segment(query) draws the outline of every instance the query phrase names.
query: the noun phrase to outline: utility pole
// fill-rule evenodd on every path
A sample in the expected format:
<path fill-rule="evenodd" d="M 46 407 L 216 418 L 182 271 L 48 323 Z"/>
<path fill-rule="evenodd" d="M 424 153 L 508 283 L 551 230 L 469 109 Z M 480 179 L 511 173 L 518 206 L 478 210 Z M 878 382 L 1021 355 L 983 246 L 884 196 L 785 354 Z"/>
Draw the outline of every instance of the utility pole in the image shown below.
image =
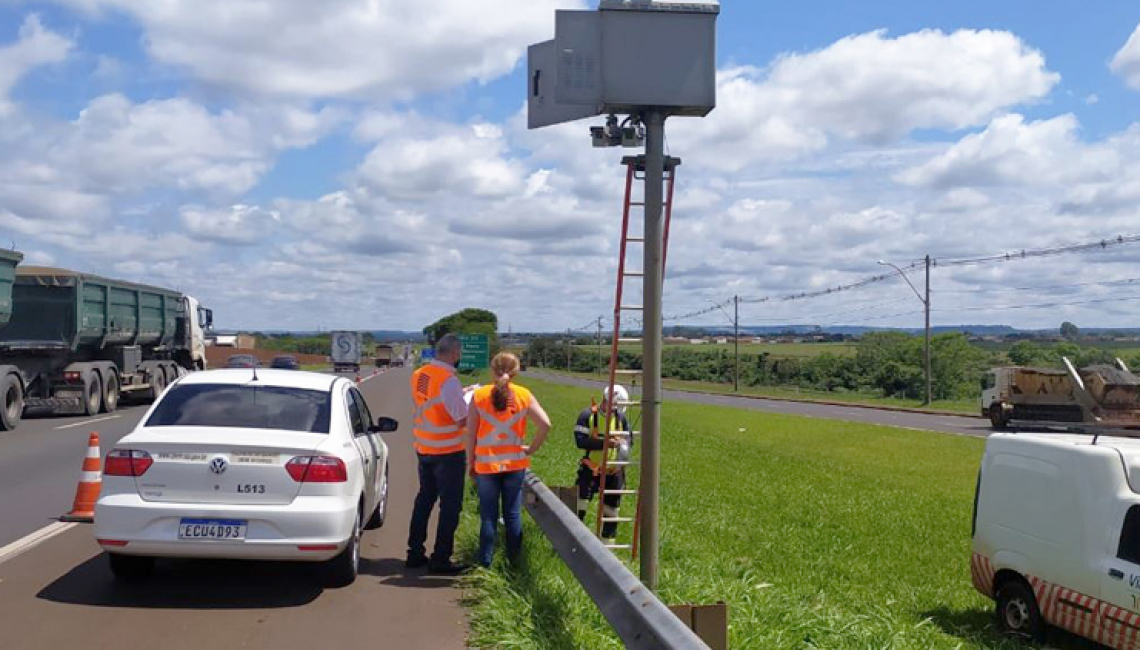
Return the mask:
<path fill-rule="evenodd" d="M 932 404 L 932 380 L 931 347 L 930 304 L 930 281 L 931 259 L 928 253 L 925 257 L 925 299 L 923 299 L 925 315 L 925 342 L 924 351 L 926 390 L 926 405 Z"/>
<path fill-rule="evenodd" d="M 663 188 L 664 166 L 664 112 L 655 108 L 647 111 L 644 122 L 646 131 L 644 194 L 643 323 L 642 455 L 640 509 L 641 525 L 640 576 L 643 583 L 650 591 L 656 591 L 658 579 L 660 472 L 661 372 L 663 265 Z"/>
<path fill-rule="evenodd" d="M 599 316 L 596 322 L 597 324 L 597 336 L 596 343 L 597 341 L 598 364 L 598 374 L 601 374 L 603 369 L 602 342 L 602 324 L 603 316 Z"/>
<path fill-rule="evenodd" d="M 567 344 L 566 348 L 567 354 L 567 359 L 566 368 L 569 373 L 572 369 L 572 349 L 573 341 L 571 337 L 571 329 L 567 327 Z"/>
<path fill-rule="evenodd" d="M 930 280 L 931 258 L 927 254 L 924 259 L 925 265 L 925 294 L 920 293 L 901 268 L 891 263 L 879 259 L 878 264 L 891 267 L 903 278 L 924 306 L 925 319 L 924 336 L 924 358 L 926 389 L 925 405 L 930 405 L 932 401 L 932 388 L 930 312 Z"/>
<path fill-rule="evenodd" d="M 734 295 L 734 354 L 735 358 L 734 375 L 734 392 L 739 392 L 739 307 L 740 299 L 739 295 Z"/>

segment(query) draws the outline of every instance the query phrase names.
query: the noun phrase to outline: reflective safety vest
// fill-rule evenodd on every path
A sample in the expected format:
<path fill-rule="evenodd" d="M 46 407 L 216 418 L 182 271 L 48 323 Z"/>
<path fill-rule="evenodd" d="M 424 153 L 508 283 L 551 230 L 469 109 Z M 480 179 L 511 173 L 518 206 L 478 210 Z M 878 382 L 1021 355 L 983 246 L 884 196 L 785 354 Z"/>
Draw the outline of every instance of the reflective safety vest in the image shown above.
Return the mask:
<path fill-rule="evenodd" d="M 476 389 L 472 399 L 472 408 L 477 409 L 479 420 L 475 450 L 475 471 L 479 474 L 495 474 L 527 469 L 530 464 L 529 458 L 524 452 L 527 410 L 533 398 L 529 390 L 511 383 L 510 388 L 511 393 L 506 411 L 495 411 L 492 398 L 493 384 Z"/>
<path fill-rule="evenodd" d="M 445 382 L 455 375 L 451 369 L 432 363 L 415 370 L 411 378 L 412 395 L 416 406 L 413 422 L 414 446 L 418 453 L 426 455 L 438 455 L 455 453 L 464 451 L 463 436 L 466 423 L 455 421 L 446 409 L 442 395 L 442 388 Z"/>
<path fill-rule="evenodd" d="M 602 467 L 603 449 L 588 450 L 586 454 L 580 461 L 596 474 L 600 474 Z M 599 407 L 593 406 L 590 418 L 590 426 L 588 432 L 591 438 L 597 440 L 602 440 L 605 432 L 603 419 L 599 425 Z M 615 474 L 623 470 L 622 466 L 609 465 L 610 462 L 620 460 L 620 452 L 619 445 L 614 444 L 609 447 L 606 470 L 608 474 Z M 611 414 L 609 431 L 614 432 L 622 430 L 621 418 Z"/>

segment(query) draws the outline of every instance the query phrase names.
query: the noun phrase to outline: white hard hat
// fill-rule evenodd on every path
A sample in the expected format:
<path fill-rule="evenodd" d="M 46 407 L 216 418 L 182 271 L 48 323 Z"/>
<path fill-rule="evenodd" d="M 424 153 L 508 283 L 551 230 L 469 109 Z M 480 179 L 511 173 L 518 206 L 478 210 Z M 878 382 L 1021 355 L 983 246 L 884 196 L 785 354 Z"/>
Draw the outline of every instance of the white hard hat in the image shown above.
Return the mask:
<path fill-rule="evenodd" d="M 614 385 L 613 390 L 616 399 L 613 401 L 624 402 L 629 400 L 628 393 L 624 386 L 618 385 Z M 609 387 L 603 388 L 602 395 L 604 400 L 609 401 Z M 624 414 L 625 406 L 617 406 L 617 411 Z"/>

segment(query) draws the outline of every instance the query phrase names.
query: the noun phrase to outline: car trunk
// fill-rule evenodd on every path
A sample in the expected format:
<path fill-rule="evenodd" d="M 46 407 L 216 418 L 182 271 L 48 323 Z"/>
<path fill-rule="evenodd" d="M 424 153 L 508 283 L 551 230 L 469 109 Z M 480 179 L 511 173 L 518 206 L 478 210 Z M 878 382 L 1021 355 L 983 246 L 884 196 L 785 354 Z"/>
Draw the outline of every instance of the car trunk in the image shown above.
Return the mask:
<path fill-rule="evenodd" d="M 293 457 L 315 455 L 318 447 L 329 440 L 328 434 L 241 428 L 187 427 L 157 427 L 133 434 L 126 448 L 146 451 L 153 457 L 153 464 L 143 475 L 134 479 L 140 495 L 145 501 L 247 505 L 288 505 L 296 497 L 303 485 L 289 475 L 284 465 Z"/>

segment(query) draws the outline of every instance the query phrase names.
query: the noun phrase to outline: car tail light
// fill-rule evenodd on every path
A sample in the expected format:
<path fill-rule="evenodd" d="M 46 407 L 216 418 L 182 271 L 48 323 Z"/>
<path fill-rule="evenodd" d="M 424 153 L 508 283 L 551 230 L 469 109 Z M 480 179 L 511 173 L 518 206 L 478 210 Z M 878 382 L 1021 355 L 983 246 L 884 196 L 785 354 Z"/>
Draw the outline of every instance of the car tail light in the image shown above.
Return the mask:
<path fill-rule="evenodd" d="M 334 551 L 338 549 L 338 546 L 334 544 L 323 544 L 319 545 L 298 545 L 298 550 L 303 551 Z"/>
<path fill-rule="evenodd" d="M 63 374 L 63 378 L 65 382 L 70 383 L 80 383 L 82 380 L 82 373 L 78 371 L 65 371 Z"/>
<path fill-rule="evenodd" d="M 113 449 L 107 456 L 104 464 L 103 475 L 108 476 L 125 476 L 138 477 L 143 475 L 153 464 L 153 459 L 149 453 L 141 450 L 119 449 Z"/>
<path fill-rule="evenodd" d="M 98 543 L 103 546 L 120 547 L 127 546 L 128 542 L 123 540 L 97 539 Z"/>
<path fill-rule="evenodd" d="M 339 458 L 331 456 L 297 456 L 287 462 L 285 468 L 294 481 L 305 483 L 335 483 L 347 481 L 347 469 L 345 463 Z"/>

